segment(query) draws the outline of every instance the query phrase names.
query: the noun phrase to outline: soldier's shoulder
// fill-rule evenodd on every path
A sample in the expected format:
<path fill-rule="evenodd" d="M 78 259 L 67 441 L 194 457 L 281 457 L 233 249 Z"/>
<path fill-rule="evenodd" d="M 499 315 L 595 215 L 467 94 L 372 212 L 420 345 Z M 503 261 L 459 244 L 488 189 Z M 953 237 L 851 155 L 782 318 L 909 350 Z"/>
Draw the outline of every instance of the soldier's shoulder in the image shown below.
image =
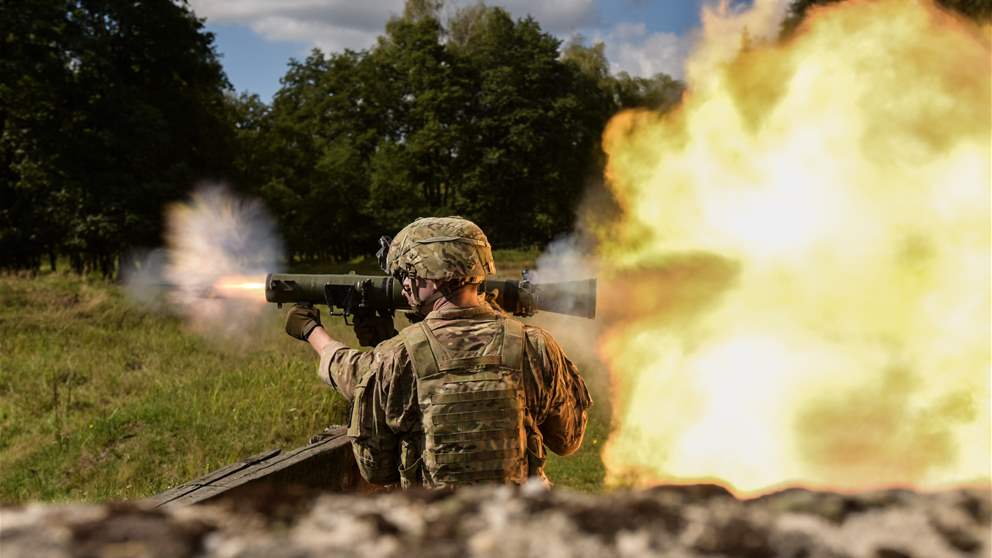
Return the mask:
<path fill-rule="evenodd" d="M 544 329 L 538 326 L 529 324 L 524 324 L 524 330 L 527 341 L 532 346 L 537 349 L 544 349 L 548 347 L 559 347 L 558 343 L 551 333 Z"/>
<path fill-rule="evenodd" d="M 395 351 L 405 350 L 404 339 L 404 333 L 409 327 L 400 331 L 400 333 L 379 343 L 375 348 L 376 351 L 394 352 Z"/>
<path fill-rule="evenodd" d="M 402 360 L 406 353 L 406 349 L 403 332 L 399 332 L 401 333 L 379 343 L 372 351 L 377 360 L 390 361 Z"/>

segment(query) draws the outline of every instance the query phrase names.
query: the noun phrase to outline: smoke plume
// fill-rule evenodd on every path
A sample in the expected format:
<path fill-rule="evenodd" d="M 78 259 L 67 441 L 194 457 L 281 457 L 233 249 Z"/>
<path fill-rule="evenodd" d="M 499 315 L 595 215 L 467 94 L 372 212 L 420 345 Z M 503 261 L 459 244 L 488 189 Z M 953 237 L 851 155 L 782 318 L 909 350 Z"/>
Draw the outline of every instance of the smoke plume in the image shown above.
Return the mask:
<path fill-rule="evenodd" d="M 600 321 L 561 313 L 541 312 L 528 320 L 532 324 L 547 329 L 563 347 L 570 359 L 578 365 L 595 398 L 606 391 L 606 368 L 596 351 L 597 340 L 601 332 Z M 530 280 L 535 284 L 569 282 L 593 278 L 597 278 L 597 296 L 610 289 L 609 280 L 602 276 L 598 261 L 594 254 L 594 245 L 589 237 L 584 235 L 572 235 L 555 240 L 547 246 L 537 260 L 535 269 L 530 272 Z M 597 312 L 603 307 L 597 304 Z"/>
<path fill-rule="evenodd" d="M 166 209 L 165 247 L 145 255 L 125 276 L 125 284 L 129 293 L 139 301 L 166 306 L 178 312 L 196 332 L 227 338 L 244 337 L 266 309 L 263 284 L 266 274 L 278 270 L 282 263 L 282 246 L 271 218 L 259 202 L 238 198 L 222 185 L 206 185 L 199 188 L 186 202 L 173 204 Z"/>

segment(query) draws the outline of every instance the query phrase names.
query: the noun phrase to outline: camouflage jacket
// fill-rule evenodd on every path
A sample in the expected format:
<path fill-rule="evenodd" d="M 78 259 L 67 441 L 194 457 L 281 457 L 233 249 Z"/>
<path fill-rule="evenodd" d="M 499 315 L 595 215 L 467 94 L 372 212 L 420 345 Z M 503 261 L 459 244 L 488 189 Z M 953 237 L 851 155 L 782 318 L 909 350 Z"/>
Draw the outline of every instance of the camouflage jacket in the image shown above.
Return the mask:
<path fill-rule="evenodd" d="M 417 394 L 417 378 L 401 335 L 381 343 L 370 352 L 347 349 L 327 350 L 320 356 L 319 375 L 354 404 L 349 432 L 360 470 L 368 481 L 377 484 L 410 484 L 420 460 L 424 437 Z M 525 328 L 524 390 L 526 395 L 529 475 L 544 477 L 545 446 L 558 454 L 567 455 L 577 450 L 582 442 L 591 400 L 584 382 L 576 368 L 549 333 L 528 324 Z M 432 333 L 453 355 L 470 356 L 492 353 L 499 328 L 497 315 L 487 304 L 475 307 L 446 309 L 432 312 L 424 319 Z"/>

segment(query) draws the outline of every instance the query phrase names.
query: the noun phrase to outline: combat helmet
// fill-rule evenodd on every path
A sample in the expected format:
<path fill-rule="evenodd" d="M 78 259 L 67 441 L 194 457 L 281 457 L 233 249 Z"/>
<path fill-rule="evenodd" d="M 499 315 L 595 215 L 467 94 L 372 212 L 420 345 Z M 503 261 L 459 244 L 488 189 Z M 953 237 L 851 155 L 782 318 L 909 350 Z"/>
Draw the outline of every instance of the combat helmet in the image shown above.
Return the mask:
<path fill-rule="evenodd" d="M 496 273 L 490 244 L 482 230 L 469 220 L 456 216 L 419 218 L 401 230 L 390 242 L 383 263 L 385 272 L 399 278 L 406 276 L 428 279 L 450 286 L 483 282 L 486 275 Z"/>

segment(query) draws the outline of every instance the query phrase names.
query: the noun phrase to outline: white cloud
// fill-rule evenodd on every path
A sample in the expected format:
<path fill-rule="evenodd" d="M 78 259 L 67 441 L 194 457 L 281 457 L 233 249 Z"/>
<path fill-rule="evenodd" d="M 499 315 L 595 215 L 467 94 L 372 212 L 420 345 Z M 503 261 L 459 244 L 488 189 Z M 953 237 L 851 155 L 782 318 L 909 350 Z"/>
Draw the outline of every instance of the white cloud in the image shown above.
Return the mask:
<path fill-rule="evenodd" d="M 620 23 L 604 33 L 594 34 L 594 40 L 605 42 L 607 56 L 613 71 L 625 71 L 632 75 L 648 77 L 661 72 L 679 79 L 697 80 L 720 60 L 739 51 L 742 33 L 746 30 L 754 41 L 769 41 L 775 39 L 790 0 L 754 0 L 750 5 L 722 0 L 709 0 L 702 3 L 701 27 L 681 35 L 673 33 L 649 32 L 644 23 Z"/>
<path fill-rule="evenodd" d="M 319 47 L 328 52 L 368 48 L 382 32 L 389 18 L 402 14 L 404 0 L 190 0 L 190 5 L 198 16 L 207 18 L 210 23 L 242 24 L 249 27 L 266 40 L 296 42 Z M 593 33 L 593 39 L 606 42 L 606 53 L 614 71 L 624 70 L 632 75 L 650 76 L 660 72 L 682 78 L 684 61 L 692 41 L 687 37 L 669 33 L 649 33 L 643 23 L 621 23 L 605 32 Z M 532 15 L 546 31 L 563 37 L 581 30 L 595 29 L 600 19 L 596 0 L 561 0 L 538 2 L 527 0 L 489 0 L 486 4 L 504 7 L 515 19 Z M 444 12 L 452 13 L 459 7 L 475 4 L 477 0 L 452 0 Z"/>
<path fill-rule="evenodd" d="M 703 40 L 688 65 L 687 72 L 689 81 L 695 84 L 704 83 L 714 74 L 713 69 L 734 56 L 739 52 L 743 34 L 746 30 L 754 45 L 776 40 L 781 23 L 788 9 L 789 0 L 754 0 L 753 4 L 736 9 L 723 3 L 704 7 L 701 15 Z"/>
<path fill-rule="evenodd" d="M 190 4 L 198 16 L 207 18 L 210 23 L 233 23 L 246 25 L 267 40 L 302 42 L 329 50 L 368 48 L 382 32 L 389 18 L 403 13 L 403 0 L 264 0 L 190 0 Z M 517 19 L 532 14 L 545 30 L 555 33 L 566 33 L 595 22 L 596 12 L 595 0 L 560 0 L 534 3 L 527 0 L 489 1 L 490 5 L 501 6 Z M 452 9 L 473 4 L 475 0 L 456 0 L 450 4 Z"/>
<path fill-rule="evenodd" d="M 190 0 L 190 5 L 198 16 L 207 18 L 209 23 L 229 23 L 246 25 L 267 40 L 301 42 L 330 51 L 339 51 L 345 48 L 358 49 L 369 47 L 382 32 L 387 21 L 392 16 L 402 14 L 404 0 L 280 0 Z"/>
<path fill-rule="evenodd" d="M 693 38 L 689 35 L 679 35 L 674 33 L 656 32 L 648 32 L 644 23 L 624 23 L 616 25 L 605 34 L 598 34 L 593 37 L 593 41 L 603 41 L 606 46 L 606 55 L 614 72 L 624 71 L 634 76 L 650 77 L 658 73 L 664 73 L 676 78 L 682 78 L 684 74 L 684 65 L 693 44 Z"/>
<path fill-rule="evenodd" d="M 262 18 L 276 16 L 300 21 L 317 22 L 343 27 L 370 30 L 381 29 L 390 15 L 402 13 L 403 0 L 364 0 L 360 2 L 347 0 L 190 0 L 190 4 L 199 16 L 208 18 L 213 22 L 229 22 L 252 23 Z"/>
<path fill-rule="evenodd" d="M 598 12 L 595 0 L 559 0 L 535 2 L 531 0 L 498 0 L 487 2 L 488 5 L 501 6 L 516 18 L 521 18 L 531 15 L 538 21 L 544 30 L 557 34 L 573 32 L 578 29 L 596 24 L 598 17 Z M 459 0 L 454 3 L 461 5 L 470 5 L 476 3 L 471 0 Z"/>
<path fill-rule="evenodd" d="M 252 25 L 252 29 L 260 35 L 271 41 L 290 41 L 301 42 L 320 48 L 326 52 L 338 52 L 348 49 L 356 50 L 366 48 L 374 44 L 377 36 L 381 34 L 381 30 L 369 31 L 359 28 L 343 27 L 317 20 L 308 21 L 278 16 L 259 18 Z"/>
<path fill-rule="evenodd" d="M 390 17 L 401 15 L 405 0 L 190 0 L 190 5 L 198 16 L 207 18 L 210 23 L 231 23 L 247 25 L 266 40 L 302 42 L 329 50 L 369 48 L 381 33 Z M 503 7 L 516 19 L 531 15 L 549 32 L 561 34 L 571 32 L 581 27 L 593 25 L 597 17 L 596 0 L 560 0 L 534 3 L 529 0 L 495 0 L 487 4 Z M 447 11 L 474 4 L 476 0 L 454 0 Z"/>

